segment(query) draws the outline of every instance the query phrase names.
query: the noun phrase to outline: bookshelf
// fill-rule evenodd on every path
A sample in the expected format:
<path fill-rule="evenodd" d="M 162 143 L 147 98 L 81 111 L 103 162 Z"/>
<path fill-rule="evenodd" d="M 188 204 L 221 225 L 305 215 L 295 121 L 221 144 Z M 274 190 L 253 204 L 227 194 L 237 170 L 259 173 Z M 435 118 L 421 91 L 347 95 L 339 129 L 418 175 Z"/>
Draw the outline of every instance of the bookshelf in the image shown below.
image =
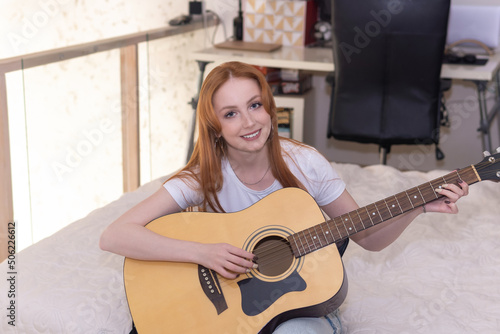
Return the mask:
<path fill-rule="evenodd" d="M 313 88 L 307 92 L 301 95 L 281 95 L 275 96 L 275 102 L 277 108 L 283 108 L 291 110 L 290 119 L 290 137 L 294 139 L 299 141 L 303 141 L 304 133 L 304 116 L 306 107 L 313 94 L 312 95 Z"/>

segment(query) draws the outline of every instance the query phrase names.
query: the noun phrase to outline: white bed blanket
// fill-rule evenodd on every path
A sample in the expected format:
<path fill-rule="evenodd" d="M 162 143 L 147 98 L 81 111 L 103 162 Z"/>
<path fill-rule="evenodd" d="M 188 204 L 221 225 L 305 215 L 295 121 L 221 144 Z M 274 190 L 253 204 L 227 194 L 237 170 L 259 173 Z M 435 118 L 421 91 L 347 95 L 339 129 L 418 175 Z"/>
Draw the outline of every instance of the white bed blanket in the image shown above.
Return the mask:
<path fill-rule="evenodd" d="M 341 309 L 341 319 L 346 333 L 500 333 L 500 183 L 482 182 L 471 187 L 471 194 L 459 202 L 460 213 L 456 215 L 428 214 L 420 215 L 395 243 L 378 253 L 370 253 L 351 242 L 344 256 L 344 260 L 349 282 L 349 294 Z M 160 187 L 163 180 L 156 180 L 104 207 L 94 211 L 84 218 L 17 254 L 16 318 L 15 327 L 8 324 L 9 282 L 5 279 L 0 280 L 1 333 L 128 333 L 131 328 L 131 320 L 123 288 L 122 267 L 124 258 L 98 249 L 98 239 L 103 229 L 125 211 Z M 401 172 L 390 167 L 377 165 L 363 168 L 356 165 L 333 164 L 348 185 L 348 189 L 362 206 L 443 175 L 446 171 L 420 172 Z M 7 276 L 7 262 L 0 263 L 0 271 Z"/>

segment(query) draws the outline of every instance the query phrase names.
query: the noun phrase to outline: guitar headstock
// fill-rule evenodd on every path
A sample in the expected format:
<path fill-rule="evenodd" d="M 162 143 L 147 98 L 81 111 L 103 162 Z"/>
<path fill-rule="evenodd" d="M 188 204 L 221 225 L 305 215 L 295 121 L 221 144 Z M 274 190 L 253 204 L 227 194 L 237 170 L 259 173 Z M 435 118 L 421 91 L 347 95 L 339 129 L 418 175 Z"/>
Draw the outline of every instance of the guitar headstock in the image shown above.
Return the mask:
<path fill-rule="evenodd" d="M 500 181 L 500 147 L 496 149 L 496 153 L 492 154 L 486 151 L 484 153 L 485 158 L 479 163 L 474 166 L 478 174 L 482 180 L 489 180 L 493 181 L 498 182 Z"/>

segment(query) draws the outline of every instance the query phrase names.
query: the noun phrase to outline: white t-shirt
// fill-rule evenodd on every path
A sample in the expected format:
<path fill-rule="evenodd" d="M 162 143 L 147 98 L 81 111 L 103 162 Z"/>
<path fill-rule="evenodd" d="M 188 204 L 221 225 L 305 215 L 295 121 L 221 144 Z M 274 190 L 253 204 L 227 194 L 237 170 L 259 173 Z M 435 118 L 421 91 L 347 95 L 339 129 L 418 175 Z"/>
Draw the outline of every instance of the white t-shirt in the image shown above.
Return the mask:
<path fill-rule="evenodd" d="M 299 146 L 288 141 L 281 140 L 282 149 L 288 153 L 289 157 L 285 154 L 284 158 L 290 170 L 294 175 L 306 188 L 308 192 L 315 200 L 319 206 L 324 206 L 332 202 L 340 196 L 345 188 L 345 184 L 340 178 L 329 162 L 318 152 L 314 148 Z M 238 179 L 227 159 L 223 159 L 222 163 L 223 185 L 221 191 L 217 194 L 220 204 L 227 213 L 240 211 L 250 206 L 275 191 L 284 187 L 276 180 L 271 186 L 264 190 L 258 191 L 249 188 Z M 202 194 L 187 185 L 183 179 L 175 178 L 164 184 L 165 189 L 169 192 L 180 207 L 184 209 L 190 206 L 196 206 L 202 203 Z"/>

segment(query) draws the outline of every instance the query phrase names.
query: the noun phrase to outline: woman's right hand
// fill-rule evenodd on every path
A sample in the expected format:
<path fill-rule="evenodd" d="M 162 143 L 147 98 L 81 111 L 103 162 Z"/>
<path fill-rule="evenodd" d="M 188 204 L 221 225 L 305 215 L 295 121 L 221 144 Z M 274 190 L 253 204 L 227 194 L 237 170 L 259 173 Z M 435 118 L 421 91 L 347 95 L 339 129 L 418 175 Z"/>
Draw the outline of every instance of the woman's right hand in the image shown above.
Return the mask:
<path fill-rule="evenodd" d="M 257 265 L 252 261 L 255 257 L 253 253 L 248 252 L 244 250 L 226 243 L 220 243 L 216 244 L 201 244 L 200 249 L 198 263 L 206 267 L 215 271 L 222 276 L 228 279 L 235 279 L 241 274 L 247 273 L 253 268 L 257 268 Z"/>

